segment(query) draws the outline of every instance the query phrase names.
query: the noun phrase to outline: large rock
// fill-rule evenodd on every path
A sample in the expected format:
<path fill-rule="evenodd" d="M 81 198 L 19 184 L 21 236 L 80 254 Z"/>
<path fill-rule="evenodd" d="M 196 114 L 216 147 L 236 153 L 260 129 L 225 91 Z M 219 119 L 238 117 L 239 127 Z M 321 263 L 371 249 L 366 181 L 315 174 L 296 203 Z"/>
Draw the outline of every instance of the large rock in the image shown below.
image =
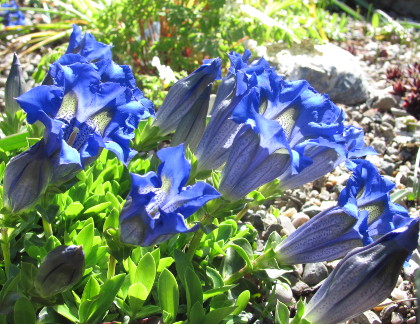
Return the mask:
<path fill-rule="evenodd" d="M 334 102 L 350 105 L 358 104 L 366 101 L 369 97 L 369 93 L 366 80 L 361 67 L 357 58 L 347 51 L 339 47 L 332 44 L 327 44 L 323 45 L 315 45 L 312 49 L 307 47 L 287 49 L 280 51 L 276 56 L 275 60 L 278 65 L 279 73 L 286 76 L 288 80 L 297 80 L 306 79 L 319 93 L 327 93 Z"/>

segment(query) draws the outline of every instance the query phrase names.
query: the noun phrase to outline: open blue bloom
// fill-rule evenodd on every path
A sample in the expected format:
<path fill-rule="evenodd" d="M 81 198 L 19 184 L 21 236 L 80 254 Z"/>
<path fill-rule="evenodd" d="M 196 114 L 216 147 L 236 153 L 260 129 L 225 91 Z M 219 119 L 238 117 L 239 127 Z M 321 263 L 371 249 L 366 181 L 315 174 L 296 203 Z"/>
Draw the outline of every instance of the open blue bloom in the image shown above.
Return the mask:
<path fill-rule="evenodd" d="M 73 31 L 70 37 L 69 44 L 65 54 L 78 54 L 85 58 L 89 62 L 95 62 L 102 59 L 112 59 L 112 54 L 111 50 L 112 46 L 96 41 L 95 37 L 91 33 L 86 33 L 82 36 L 82 31 L 80 27 L 73 24 Z"/>
<path fill-rule="evenodd" d="M 394 188 L 394 184 L 380 175 L 375 166 L 366 160 L 354 160 L 355 166 L 353 173 L 339 197 L 338 205 L 321 212 L 296 230 L 276 247 L 277 257 L 278 262 L 282 264 L 292 264 L 320 262 L 339 258 L 343 256 L 353 248 L 369 244 L 383 235 L 412 221 L 407 212 L 403 207 L 390 201 L 389 192 Z"/>
<path fill-rule="evenodd" d="M 243 56 L 233 52 L 229 54 L 231 65 L 229 72 L 223 79 L 217 93 L 210 120 L 206 128 L 195 152 L 198 162 L 198 169 L 203 170 L 207 170 L 216 169 L 226 162 L 233 138 L 239 133 L 244 124 L 239 124 L 230 119 L 235 108 L 239 105 L 246 105 L 250 96 L 257 95 L 264 99 L 271 90 L 270 76 L 275 72 L 263 58 L 254 62 L 249 66 L 247 62 L 250 57 L 250 52 L 246 50 Z M 257 92 L 251 90 L 257 88 Z"/>
<path fill-rule="evenodd" d="M 302 153 L 302 155 L 311 159 L 312 163 L 297 173 L 293 173 L 291 165 L 285 170 L 279 178 L 281 188 L 284 190 L 296 188 L 300 186 L 315 180 L 334 170 L 340 164 L 344 162 L 349 166 L 355 166 L 351 159 L 363 157 L 369 155 L 377 154 L 373 148 L 365 146 L 363 130 L 352 126 L 345 126 L 342 134 L 333 135 L 334 141 L 322 138 L 310 139 L 296 145 L 296 149 Z"/>
<path fill-rule="evenodd" d="M 153 112 L 152 104 L 148 99 L 144 98 L 139 90 L 133 87 L 134 78 L 127 68 L 116 66 L 112 61 L 108 60 L 102 64 L 108 64 L 108 69 L 103 68 L 98 72 L 98 67 L 87 63 L 74 63 L 65 67 L 56 62 L 53 77 L 54 85 L 44 85 L 36 87 L 17 98 L 18 103 L 27 114 L 27 119 L 30 124 L 38 120 L 45 125 L 44 137 L 37 147 L 21 154 L 10 161 L 6 169 L 6 178 L 10 179 L 10 189 L 14 188 L 13 184 L 24 180 L 15 178 L 19 175 L 32 178 L 25 179 L 25 183 L 34 182 L 32 187 L 43 185 L 60 185 L 75 176 L 78 172 L 96 159 L 103 147 L 115 153 L 120 160 L 126 163 L 137 153 L 129 147 L 129 142 L 134 136 L 133 132 L 141 119 L 149 117 Z M 48 184 L 39 180 L 45 177 L 39 173 L 28 174 L 21 168 L 36 162 L 30 162 L 30 157 L 42 161 L 49 160 L 52 170 L 52 177 Z M 15 201 L 18 196 L 28 196 L 24 194 L 11 194 L 11 190 L 5 190 L 5 195 L 11 206 L 23 206 L 28 207 L 33 204 L 38 193 L 42 193 L 46 188 L 39 189 L 30 196 L 33 198 L 23 203 Z M 26 191 L 26 187 L 20 187 L 15 190 Z M 21 208 L 14 208 L 15 212 Z"/>
<path fill-rule="evenodd" d="M 13 26 L 24 25 L 26 24 L 24 14 L 19 10 L 19 7 L 14 0 L 11 0 L 7 3 L 0 4 L 2 8 L 9 8 L 14 10 L 0 11 L 0 17 L 2 20 L 3 25 L 8 26 Z"/>
<path fill-rule="evenodd" d="M 232 113 L 232 120 L 238 123 L 243 123 L 248 126 L 234 138 L 229 156 L 223 171 L 220 190 L 227 199 L 237 200 L 260 186 L 277 178 L 285 179 L 287 189 L 316 179 L 321 176 L 346 159 L 371 152 L 354 144 L 353 136 L 354 130 L 343 125 L 344 112 L 331 102 L 327 96 L 319 94 L 305 81 L 288 82 L 273 74 L 270 78 L 272 91 L 264 97 L 258 98 L 258 91 L 254 89 L 255 97 L 252 103 L 248 102 L 236 106 Z"/>
<path fill-rule="evenodd" d="M 395 287 L 401 268 L 406 260 L 417 246 L 419 227 L 419 219 L 413 219 L 407 225 L 387 234 L 377 241 L 365 247 L 354 250 L 347 254 L 336 267 L 306 306 L 303 318 L 314 323 L 333 324 L 340 323 L 376 306 L 388 297 Z"/>
<path fill-rule="evenodd" d="M 218 57 L 214 59 L 205 60 L 203 64 L 196 70 L 186 77 L 174 84 L 170 89 L 166 97 L 164 102 L 157 112 L 154 124 L 158 126 L 161 134 L 167 134 L 176 130 L 173 146 L 184 142 L 195 148 L 204 130 L 208 111 L 211 87 L 213 82 L 221 77 L 221 61 Z"/>
<path fill-rule="evenodd" d="M 157 155 L 162 162 L 159 167 L 157 173 L 149 172 L 143 176 L 131 173 L 132 187 L 120 216 L 120 223 L 121 239 L 124 243 L 143 246 L 148 246 L 165 241 L 177 233 L 187 233 L 198 229 L 198 224 L 188 229 L 185 220 L 207 202 L 221 195 L 210 185 L 203 182 L 198 182 L 191 186 L 184 187 L 187 183 L 191 167 L 184 156 L 184 144 L 174 147 L 164 148 L 157 152 Z"/>

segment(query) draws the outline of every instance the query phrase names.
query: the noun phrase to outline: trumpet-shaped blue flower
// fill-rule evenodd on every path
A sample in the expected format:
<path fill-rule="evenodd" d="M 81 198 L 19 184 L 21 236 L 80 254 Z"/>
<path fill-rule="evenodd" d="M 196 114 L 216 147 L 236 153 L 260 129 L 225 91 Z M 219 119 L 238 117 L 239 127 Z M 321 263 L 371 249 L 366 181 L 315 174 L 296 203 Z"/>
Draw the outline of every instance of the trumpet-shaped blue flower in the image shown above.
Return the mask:
<path fill-rule="evenodd" d="M 277 178 L 284 179 L 288 188 L 314 180 L 321 176 L 346 159 L 372 152 L 356 144 L 353 138 L 354 129 L 343 126 L 344 112 L 331 102 L 326 95 L 319 94 L 305 81 L 288 82 L 273 74 L 270 78 L 272 91 L 264 96 L 260 95 L 258 89 L 254 87 L 252 100 L 236 106 L 232 114 L 232 119 L 238 123 L 245 123 L 247 126 L 233 141 L 229 157 L 223 170 L 220 190 L 227 199 L 237 200 L 262 185 Z"/>
<path fill-rule="evenodd" d="M 173 146 L 184 142 L 190 145 L 190 147 L 195 148 L 204 130 L 209 105 L 211 86 L 216 79 L 220 79 L 221 73 L 221 60 L 217 58 L 215 59 L 205 60 L 201 66 L 191 74 L 175 83 L 170 89 L 163 104 L 158 110 L 156 114 L 155 125 L 159 126 L 161 134 L 167 134 L 176 130 Z"/>
<path fill-rule="evenodd" d="M 30 124 L 40 120 L 45 126 L 44 138 L 35 148 L 23 153 L 10 161 L 6 169 L 6 185 L 5 196 L 14 211 L 29 207 L 46 190 L 45 185 L 58 185 L 71 179 L 76 173 L 96 159 L 103 147 L 114 152 L 121 161 L 127 164 L 136 152 L 129 147 L 130 139 L 134 136 L 133 132 L 142 118 L 146 118 L 153 114 L 152 102 L 142 96 L 141 92 L 135 87 L 134 78 L 128 68 L 118 66 L 109 60 L 105 60 L 96 66 L 86 63 L 75 63 L 65 66 L 56 62 L 52 74 L 54 85 L 44 85 L 34 88 L 17 98 L 18 103 L 27 114 L 27 119 Z M 40 173 L 29 174 L 23 168 L 30 165 L 34 168 L 42 169 L 39 165 L 42 161 L 43 165 L 50 164 L 52 169 L 52 177 L 49 182 L 39 180 L 50 178 Z M 17 192 L 24 191 L 31 187 L 38 187 L 32 195 Z M 34 183 L 25 187 L 15 186 L 16 183 Z M 31 197 L 23 201 L 15 201 L 19 197 Z M 38 160 L 38 162 L 31 162 L 31 158 Z"/>
<path fill-rule="evenodd" d="M 203 182 L 198 182 L 191 186 L 184 187 L 187 183 L 191 167 L 184 156 L 184 144 L 177 146 L 162 149 L 156 154 L 162 162 L 158 168 L 158 173 L 150 172 L 142 176 L 135 174 L 131 174 L 132 180 L 132 187 L 120 216 L 120 229 L 122 242 L 135 245 L 147 246 L 160 243 L 168 239 L 177 233 L 187 233 L 198 229 L 198 224 L 189 229 L 184 221 L 208 201 L 219 197 L 221 195 L 211 186 Z"/>
<path fill-rule="evenodd" d="M 8 3 L 4 3 L 0 6 L 3 8 L 9 8 L 13 10 L 1 11 L 0 12 L 0 18 L 2 18 L 2 23 L 6 26 L 13 26 L 24 25 L 26 24 L 24 14 L 19 10 L 19 7 L 14 0 L 10 0 Z"/>
<path fill-rule="evenodd" d="M 91 33 L 86 33 L 82 36 L 82 31 L 80 27 L 73 24 L 73 31 L 70 37 L 69 44 L 65 54 L 78 54 L 83 57 L 89 62 L 95 62 L 104 59 L 112 59 L 112 54 L 111 50 L 112 46 L 96 41 L 95 37 Z"/>
<path fill-rule="evenodd" d="M 342 257 L 353 248 L 369 244 L 374 240 L 396 228 L 403 226 L 412 220 L 405 209 L 401 206 L 390 201 L 389 192 L 394 188 L 394 184 L 380 175 L 376 167 L 366 160 L 355 160 L 356 167 L 354 168 L 353 173 L 339 197 L 338 205 L 321 212 L 296 230 L 276 247 L 277 257 L 278 262 L 282 264 L 293 264 L 318 262 L 330 260 Z"/>
<path fill-rule="evenodd" d="M 332 324 L 342 322 L 376 306 L 389 296 L 395 286 L 401 269 L 406 259 L 418 245 L 419 219 L 411 219 L 410 223 L 387 234 L 368 246 L 351 251 L 343 258 L 309 302 L 306 307 L 303 318 L 314 323 Z"/>
<path fill-rule="evenodd" d="M 275 72 L 263 58 L 249 65 L 247 63 L 250 56 L 250 52 L 246 50 L 243 56 L 232 52 L 229 56 L 231 63 L 228 75 L 224 77 L 217 93 L 210 120 L 199 143 L 195 154 L 198 161 L 198 169 L 203 170 L 207 170 L 219 168 L 227 159 L 228 153 L 231 147 L 233 139 L 241 130 L 243 126 L 230 119 L 235 108 L 239 105 L 246 106 L 250 96 L 254 96 L 258 93 L 263 99 L 267 97 L 271 90 L 270 76 Z M 257 88 L 257 92 L 250 90 Z"/>

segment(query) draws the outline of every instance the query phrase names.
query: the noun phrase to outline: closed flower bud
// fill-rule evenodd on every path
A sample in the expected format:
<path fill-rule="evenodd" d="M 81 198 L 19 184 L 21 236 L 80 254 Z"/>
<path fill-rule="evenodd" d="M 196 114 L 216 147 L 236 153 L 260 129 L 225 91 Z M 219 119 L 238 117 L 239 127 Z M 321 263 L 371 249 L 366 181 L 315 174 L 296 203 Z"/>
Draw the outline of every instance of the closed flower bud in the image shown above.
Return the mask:
<path fill-rule="evenodd" d="M 49 297 L 69 289 L 76 283 L 79 281 L 83 274 L 85 266 L 85 258 L 83 250 L 81 246 L 71 245 L 70 246 L 62 245 L 49 252 L 41 263 L 35 282 L 35 286 L 42 297 Z"/>
<path fill-rule="evenodd" d="M 18 212 L 30 207 L 35 203 L 45 191 L 53 175 L 51 162 L 46 155 L 44 141 L 40 141 L 29 149 L 10 160 L 6 167 L 4 181 L 4 204 L 13 212 Z"/>
<path fill-rule="evenodd" d="M 26 91 L 26 87 L 25 82 L 23 78 L 22 71 L 16 52 L 13 57 L 13 61 L 5 86 L 5 111 L 11 114 L 15 114 L 20 108 L 19 104 L 14 99 L 22 94 Z"/>
<path fill-rule="evenodd" d="M 419 219 L 414 219 L 410 224 L 393 231 L 384 236 L 377 241 L 365 247 L 353 250 L 344 257 L 310 301 L 307 306 L 303 318 L 314 323 L 331 324 L 340 323 L 376 306 L 389 296 L 396 284 L 401 268 L 406 260 L 417 246 L 419 227 Z"/>

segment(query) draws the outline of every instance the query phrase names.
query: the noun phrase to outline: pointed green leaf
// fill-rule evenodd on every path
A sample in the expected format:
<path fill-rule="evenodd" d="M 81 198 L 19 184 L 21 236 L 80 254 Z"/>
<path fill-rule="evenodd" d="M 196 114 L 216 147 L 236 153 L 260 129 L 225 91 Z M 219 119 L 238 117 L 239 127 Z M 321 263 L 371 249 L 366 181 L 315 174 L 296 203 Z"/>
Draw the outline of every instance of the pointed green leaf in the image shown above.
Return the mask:
<path fill-rule="evenodd" d="M 203 303 L 203 293 L 200 279 L 198 277 L 195 273 L 193 269 L 187 267 L 184 277 L 186 287 L 187 305 L 187 314 L 189 314 L 194 303 L 198 302 Z"/>
<path fill-rule="evenodd" d="M 81 303 L 85 303 L 84 302 L 93 298 L 100 293 L 100 286 L 97 280 L 92 276 L 91 276 L 84 289 L 83 292 L 81 300 Z"/>
<path fill-rule="evenodd" d="M 246 291 L 242 291 L 240 295 L 238 297 L 236 301 L 236 308 L 234 312 L 231 314 L 235 315 L 239 315 L 246 307 L 247 306 L 250 299 L 250 291 L 248 290 L 244 290 Z"/>
<path fill-rule="evenodd" d="M 164 269 L 161 274 L 158 281 L 158 292 L 159 304 L 162 310 L 168 313 L 173 320 L 175 319 L 178 311 L 179 299 L 179 292 L 178 285 L 174 276 L 168 269 Z"/>
<path fill-rule="evenodd" d="M 158 264 L 157 272 L 159 273 L 163 271 L 163 269 L 167 268 L 173 264 L 174 260 L 172 257 L 164 257 L 166 258 L 161 258 L 159 261 L 159 266 Z"/>
<path fill-rule="evenodd" d="M 201 302 L 196 302 L 192 307 L 188 317 L 188 323 L 195 324 L 201 324 L 205 316 L 205 311 Z"/>
<path fill-rule="evenodd" d="M 142 283 L 147 290 L 149 294 L 154 284 L 156 273 L 156 268 L 155 261 L 151 253 L 147 252 L 141 259 L 137 267 L 135 277 L 135 282 L 139 282 Z"/>
<path fill-rule="evenodd" d="M 149 292 L 145 286 L 143 284 L 139 283 L 135 283 L 129 287 L 128 294 L 129 301 L 130 307 L 133 313 L 137 313 L 141 308 L 144 302 L 147 298 L 149 294 Z"/>
<path fill-rule="evenodd" d="M 236 308 L 235 306 L 231 307 L 228 307 L 218 308 L 211 311 L 207 314 L 206 315 L 202 324 L 216 324 L 222 321 L 223 320 L 233 312 Z"/>
<path fill-rule="evenodd" d="M 29 324 L 33 323 L 35 324 L 36 320 L 36 316 L 34 308 L 32 304 L 28 299 L 27 297 L 23 296 L 16 301 L 14 308 L 14 312 L 13 316 L 14 318 L 14 323 L 20 323 Z"/>
<path fill-rule="evenodd" d="M 277 301 L 277 303 L 275 311 L 275 324 L 288 324 L 289 322 L 289 318 L 290 316 L 289 311 L 287 306 L 279 301 Z"/>

